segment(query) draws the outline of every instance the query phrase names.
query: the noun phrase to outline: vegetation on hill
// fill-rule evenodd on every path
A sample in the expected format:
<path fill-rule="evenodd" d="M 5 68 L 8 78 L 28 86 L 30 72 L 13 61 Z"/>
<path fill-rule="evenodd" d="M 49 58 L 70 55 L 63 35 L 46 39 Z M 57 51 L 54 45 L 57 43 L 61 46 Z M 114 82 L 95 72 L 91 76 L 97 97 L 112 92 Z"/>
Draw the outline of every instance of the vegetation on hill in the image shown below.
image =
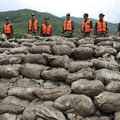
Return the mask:
<path fill-rule="evenodd" d="M 30 17 L 32 12 L 36 14 L 35 19 L 38 20 L 39 26 L 40 26 L 44 23 L 44 19 L 46 16 L 50 18 L 49 23 L 50 24 L 52 25 L 52 29 L 53 33 L 51 34 L 60 36 L 62 30 L 64 18 L 65 17 L 61 18 L 57 17 L 51 14 L 47 13 L 38 12 L 34 10 L 25 9 L 21 9 L 21 10 L 12 11 L 4 12 L 0 12 L 0 26 L 2 29 L 5 23 L 5 18 L 8 17 L 9 17 L 12 24 L 13 24 L 15 35 L 16 38 L 23 38 L 24 33 L 26 33 L 28 25 L 28 21 L 32 18 Z M 75 23 L 75 32 L 76 30 L 75 35 L 77 37 L 79 37 L 81 24 L 83 19 L 81 18 L 77 18 L 73 17 L 71 18 Z M 110 32 L 111 35 L 117 35 L 117 24 L 108 23 L 108 25 Z"/>

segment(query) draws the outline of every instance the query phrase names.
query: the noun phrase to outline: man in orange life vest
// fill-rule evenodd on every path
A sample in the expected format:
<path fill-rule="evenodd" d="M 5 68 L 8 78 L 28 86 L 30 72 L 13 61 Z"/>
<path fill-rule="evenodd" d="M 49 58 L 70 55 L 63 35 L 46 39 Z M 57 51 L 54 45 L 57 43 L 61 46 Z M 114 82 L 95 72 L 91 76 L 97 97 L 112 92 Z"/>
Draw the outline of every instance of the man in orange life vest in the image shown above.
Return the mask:
<path fill-rule="evenodd" d="M 82 16 L 84 17 L 84 21 L 82 22 L 80 36 L 80 40 L 82 36 L 82 38 L 88 37 L 91 38 L 91 36 L 93 28 L 92 22 L 89 18 L 88 20 L 88 14 L 86 13 Z"/>
<path fill-rule="evenodd" d="M 49 19 L 50 18 L 46 17 L 45 16 L 44 23 L 45 24 L 41 25 L 41 36 L 43 37 L 47 37 L 52 35 L 52 27 L 49 23 L 48 25 Z"/>
<path fill-rule="evenodd" d="M 6 35 L 7 39 L 13 38 L 14 40 L 14 33 L 12 24 L 9 23 L 10 21 L 8 17 L 6 17 L 6 23 L 3 28 L 3 33 Z"/>
<path fill-rule="evenodd" d="M 67 13 L 66 16 L 67 20 L 64 21 L 62 32 L 61 36 L 66 37 L 73 37 L 75 32 L 74 25 L 73 21 L 71 20 L 70 19 L 70 13 Z"/>
<path fill-rule="evenodd" d="M 39 21 L 35 20 L 35 14 L 33 12 L 31 15 L 31 19 L 28 24 L 28 28 L 27 33 L 37 36 L 37 35 L 41 35 L 39 33 L 39 29 L 38 22 Z"/>
<path fill-rule="evenodd" d="M 120 37 L 120 24 L 119 22 L 118 29 L 118 37 Z"/>
<path fill-rule="evenodd" d="M 109 37 L 108 29 L 107 26 L 107 22 L 103 20 L 103 19 L 105 15 L 102 13 L 99 14 L 99 19 L 95 24 L 94 30 L 95 38 L 98 37 Z"/>

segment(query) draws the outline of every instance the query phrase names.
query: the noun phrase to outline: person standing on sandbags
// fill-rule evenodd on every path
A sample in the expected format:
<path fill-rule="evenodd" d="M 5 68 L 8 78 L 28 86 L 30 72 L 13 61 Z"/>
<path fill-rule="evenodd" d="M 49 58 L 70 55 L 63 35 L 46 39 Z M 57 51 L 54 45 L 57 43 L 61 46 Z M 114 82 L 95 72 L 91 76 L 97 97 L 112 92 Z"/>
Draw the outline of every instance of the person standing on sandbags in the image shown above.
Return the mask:
<path fill-rule="evenodd" d="M 33 12 L 31 15 L 31 19 L 28 24 L 28 28 L 27 33 L 33 35 L 37 36 L 40 35 L 39 31 L 39 27 L 38 22 L 39 21 L 35 20 L 35 14 Z"/>
<path fill-rule="evenodd" d="M 43 37 L 47 37 L 52 36 L 52 27 L 49 23 L 48 25 L 49 19 L 49 17 L 45 17 L 44 22 L 45 23 L 41 25 L 41 36 Z"/>
<path fill-rule="evenodd" d="M 93 25 L 91 20 L 89 19 L 88 18 L 88 14 L 86 12 L 83 16 L 84 20 L 82 23 L 81 27 L 80 38 L 80 39 L 83 38 L 87 37 L 91 38 L 92 31 L 93 29 Z"/>
<path fill-rule="evenodd" d="M 118 29 L 118 37 L 120 37 L 120 24 L 119 22 Z"/>
<path fill-rule="evenodd" d="M 73 37 L 75 33 L 75 30 L 74 23 L 71 19 L 70 21 L 70 13 L 67 13 L 66 16 L 67 20 L 64 21 L 62 32 L 61 37 L 63 36 L 64 37 Z"/>
<path fill-rule="evenodd" d="M 99 14 L 99 19 L 95 24 L 94 30 L 95 38 L 98 37 L 109 37 L 108 27 L 107 26 L 107 22 L 103 20 L 103 19 L 105 15 L 102 13 Z"/>
<path fill-rule="evenodd" d="M 8 40 L 9 39 L 13 38 L 14 40 L 14 32 L 12 24 L 11 25 L 10 21 L 8 17 L 6 17 L 6 23 L 3 28 L 3 32 L 6 36 Z"/>

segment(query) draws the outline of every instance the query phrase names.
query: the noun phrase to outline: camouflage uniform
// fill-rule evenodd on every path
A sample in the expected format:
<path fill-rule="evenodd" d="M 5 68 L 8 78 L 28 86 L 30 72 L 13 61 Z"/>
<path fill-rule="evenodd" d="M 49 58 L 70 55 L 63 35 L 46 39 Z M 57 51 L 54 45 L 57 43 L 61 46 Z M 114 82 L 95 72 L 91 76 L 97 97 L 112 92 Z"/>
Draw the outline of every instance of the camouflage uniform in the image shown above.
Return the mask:
<path fill-rule="evenodd" d="M 94 32 L 95 35 L 97 35 L 97 37 L 107 37 L 108 30 L 107 23 L 106 21 L 106 31 L 98 32 L 97 31 L 97 23 L 95 23 Z M 103 22 L 103 19 L 102 21 L 100 20 L 98 21 Z"/>
<path fill-rule="evenodd" d="M 12 24 L 11 27 L 10 25 L 11 31 L 13 33 L 9 34 L 10 33 L 5 34 L 4 31 L 4 26 L 3 28 L 3 32 L 6 36 L 8 40 L 9 39 L 13 38 L 14 32 Z M 8 25 L 10 23 L 5 24 Z"/>
<path fill-rule="evenodd" d="M 89 37 L 90 33 L 91 32 L 83 32 L 82 29 L 82 24 L 81 26 L 81 38 Z M 93 28 L 92 21 L 90 21 L 90 30 L 92 31 Z M 84 22 L 86 22 L 90 19 L 86 19 L 88 20 Z M 84 27 L 84 29 L 85 29 L 85 28 Z"/>
<path fill-rule="evenodd" d="M 73 32 L 75 32 L 74 26 L 74 22 L 72 20 L 72 30 L 65 30 L 64 32 L 64 23 L 63 26 L 62 33 L 63 37 L 73 37 Z"/>

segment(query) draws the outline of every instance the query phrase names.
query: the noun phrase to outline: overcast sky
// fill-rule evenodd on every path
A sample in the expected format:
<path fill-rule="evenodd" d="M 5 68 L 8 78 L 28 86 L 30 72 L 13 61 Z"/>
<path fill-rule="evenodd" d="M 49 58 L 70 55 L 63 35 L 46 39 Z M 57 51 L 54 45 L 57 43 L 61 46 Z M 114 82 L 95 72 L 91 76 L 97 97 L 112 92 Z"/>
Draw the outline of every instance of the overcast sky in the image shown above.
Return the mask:
<path fill-rule="evenodd" d="M 48 12 L 59 17 L 64 16 L 69 12 L 71 13 L 71 16 L 80 17 L 82 17 L 84 13 L 88 13 L 90 18 L 93 18 L 98 19 L 99 13 L 101 13 L 101 12 L 105 14 L 105 20 L 113 23 L 117 23 L 120 22 L 120 0 L 0 0 L 0 12 L 4 11 L 15 10 L 22 9 L 26 8 L 35 10 L 41 12 Z"/>

